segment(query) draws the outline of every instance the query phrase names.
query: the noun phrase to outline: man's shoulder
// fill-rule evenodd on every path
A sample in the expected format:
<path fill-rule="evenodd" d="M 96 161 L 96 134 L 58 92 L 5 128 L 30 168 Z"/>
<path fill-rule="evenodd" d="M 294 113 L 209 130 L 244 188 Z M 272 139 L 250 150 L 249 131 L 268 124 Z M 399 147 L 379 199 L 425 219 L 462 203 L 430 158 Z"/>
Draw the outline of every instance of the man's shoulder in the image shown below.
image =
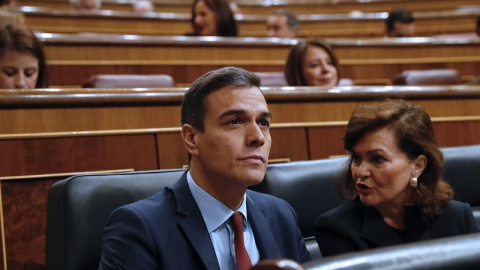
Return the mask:
<path fill-rule="evenodd" d="M 259 192 L 250 190 L 247 190 L 246 195 L 247 193 L 247 197 L 251 199 L 254 203 L 259 205 L 260 206 L 264 206 L 262 205 L 269 206 L 285 206 L 287 203 L 282 199 L 269 194 Z"/>
<path fill-rule="evenodd" d="M 152 196 L 118 208 L 117 211 L 121 211 L 134 212 L 139 215 L 143 217 L 151 215 L 166 214 L 164 213 L 172 212 L 174 209 L 175 202 L 172 190 L 166 187 L 161 190 Z"/>

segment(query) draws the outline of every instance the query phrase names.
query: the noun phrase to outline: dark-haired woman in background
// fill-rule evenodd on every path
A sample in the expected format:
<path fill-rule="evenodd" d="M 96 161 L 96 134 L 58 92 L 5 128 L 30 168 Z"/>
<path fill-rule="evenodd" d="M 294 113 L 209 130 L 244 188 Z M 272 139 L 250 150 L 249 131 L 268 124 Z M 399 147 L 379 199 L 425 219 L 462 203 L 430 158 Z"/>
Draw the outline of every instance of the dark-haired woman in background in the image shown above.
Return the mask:
<path fill-rule="evenodd" d="M 194 0 L 191 13 L 192 13 L 191 24 L 194 32 L 187 35 L 198 36 L 214 36 L 233 37 L 238 36 L 238 28 L 232 11 L 228 2 L 224 0 Z"/>
<path fill-rule="evenodd" d="M 324 256 L 424 240 L 478 232 L 470 206 L 466 203 L 453 201 L 453 191 L 450 185 L 442 180 L 443 162 L 443 155 L 437 145 L 429 115 L 420 106 L 414 106 L 399 100 L 389 100 L 370 105 L 360 106 L 351 116 L 343 139 L 345 148 L 351 155 L 348 166 L 339 181 L 339 190 L 348 202 L 318 217 L 314 225 L 317 242 Z"/>
<path fill-rule="evenodd" d="M 45 79 L 46 73 L 45 58 L 42 45 L 35 35 L 27 26 L 15 24 L 8 24 L 2 26 L 0 30 L 0 88 L 7 89 L 22 89 L 41 88 L 45 87 Z"/>
<path fill-rule="evenodd" d="M 300 40 L 291 50 L 288 56 L 285 68 L 285 79 L 290 86 L 316 86 L 333 87 L 337 85 L 340 79 L 340 66 L 338 60 L 331 47 L 325 42 L 321 40 L 311 39 Z"/>

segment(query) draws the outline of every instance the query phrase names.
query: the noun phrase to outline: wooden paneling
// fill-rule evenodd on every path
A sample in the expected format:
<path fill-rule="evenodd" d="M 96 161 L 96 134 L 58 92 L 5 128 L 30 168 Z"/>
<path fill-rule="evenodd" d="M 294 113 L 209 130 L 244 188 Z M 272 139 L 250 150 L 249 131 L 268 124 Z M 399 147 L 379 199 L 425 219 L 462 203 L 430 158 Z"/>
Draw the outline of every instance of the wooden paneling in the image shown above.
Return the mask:
<path fill-rule="evenodd" d="M 308 134 L 310 155 L 310 159 L 321 159 L 328 158 L 332 156 L 340 155 L 344 155 L 346 153 L 343 149 L 343 144 L 342 140 L 343 134 L 345 130 L 346 122 L 342 125 L 329 125 L 314 127 L 310 127 L 308 130 Z"/>
<path fill-rule="evenodd" d="M 157 148 L 159 164 L 159 168 L 164 169 L 181 168 L 186 165 L 188 165 L 187 151 L 184 145 L 181 134 L 181 128 L 176 128 L 175 132 L 161 133 L 157 133 L 156 136 Z"/>
<path fill-rule="evenodd" d="M 43 35 L 49 73 L 49 84 L 57 86 L 80 85 L 82 81 L 95 74 L 170 74 L 177 84 L 189 84 L 201 75 L 211 70 L 227 65 L 241 66 L 255 72 L 275 71 L 282 72 L 289 51 L 296 40 L 289 42 L 260 38 L 253 39 L 233 38 L 217 38 L 207 40 L 191 37 L 185 39 L 161 37 L 139 37 L 138 40 L 130 41 L 124 36 L 103 37 L 99 36 L 63 35 Z M 332 39 L 328 40 L 333 47 L 340 61 L 344 78 L 355 80 L 391 80 L 403 70 L 416 69 L 456 68 L 462 76 L 477 76 L 480 71 L 480 39 L 448 39 L 426 38 L 424 39 L 407 39 L 403 40 L 391 39 L 358 40 L 352 39 L 344 40 Z"/>
<path fill-rule="evenodd" d="M 157 159 L 155 143 L 155 139 L 153 135 L 131 135 L 127 136 L 103 136 L 40 138 L 22 139 L 0 140 L 0 176 L 8 176 L 38 174 L 87 171 L 125 169 L 130 168 L 137 170 L 146 170 L 157 169 Z"/>
<path fill-rule="evenodd" d="M 472 5 L 479 3 L 475 0 L 397 0 L 399 1 L 383 0 L 362 1 L 354 0 L 340 0 L 336 1 L 326 0 L 314 0 L 304 1 L 300 0 L 280 1 L 273 1 L 269 4 L 262 0 L 254 1 L 249 0 L 245 1 L 239 0 L 235 0 L 240 9 L 243 14 L 257 14 L 266 15 L 271 13 L 277 9 L 289 9 L 298 14 L 342 13 L 347 13 L 355 10 L 365 12 L 379 12 L 388 11 L 395 7 L 404 7 L 413 11 L 446 10 L 452 10 L 462 5 Z M 168 1 L 156 0 L 156 12 L 190 13 L 191 8 L 190 1 L 180 1 L 176 0 Z M 21 5 L 43 7 L 68 10 L 72 8 L 69 2 L 64 0 L 16 0 Z M 124 1 L 108 0 L 103 0 L 102 9 L 109 10 L 119 10 L 124 11 L 131 10 L 131 4 Z"/>
<path fill-rule="evenodd" d="M 138 35 L 184 35 L 192 31 L 189 12 L 176 14 L 166 13 L 148 13 L 143 15 L 131 12 L 117 11 L 95 11 L 81 12 L 72 10 L 58 11 L 46 9 L 20 8 L 25 17 L 25 23 L 37 31 L 60 33 L 104 33 Z M 305 14 L 297 16 L 301 24 L 300 31 L 300 37 L 317 37 L 330 38 L 339 37 L 346 38 L 375 37 L 383 37 L 384 33 L 386 13 L 378 13 L 338 14 Z M 450 11 L 415 12 L 416 36 L 429 36 L 450 33 L 461 33 L 474 32 L 476 28 L 475 20 L 479 12 L 471 11 Z M 243 15 L 236 18 L 240 36 L 247 37 L 266 37 L 266 15 Z"/>
<path fill-rule="evenodd" d="M 307 139 L 306 130 L 304 127 L 296 127 L 292 128 L 275 128 L 271 130 L 272 144 L 269 159 L 287 159 L 291 161 L 305 160 L 309 160 Z"/>
<path fill-rule="evenodd" d="M 59 179 L 43 179 L 41 180 L 13 181 L 2 181 L 1 184 L 3 215 L 5 231 L 5 238 L 7 257 L 7 270 L 38 270 L 45 269 L 45 241 L 47 193 L 50 186 Z"/>

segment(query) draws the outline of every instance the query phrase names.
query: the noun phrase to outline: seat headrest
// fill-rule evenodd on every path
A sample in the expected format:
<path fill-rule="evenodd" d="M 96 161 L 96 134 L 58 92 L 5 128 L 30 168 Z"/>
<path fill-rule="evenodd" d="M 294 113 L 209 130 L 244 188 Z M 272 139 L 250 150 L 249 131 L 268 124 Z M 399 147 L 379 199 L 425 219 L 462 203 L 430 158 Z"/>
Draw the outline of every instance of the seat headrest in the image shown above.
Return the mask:
<path fill-rule="evenodd" d="M 453 69 L 434 69 L 432 70 L 410 70 L 404 71 L 393 80 L 393 84 L 398 85 L 448 85 L 461 84 L 461 78 L 457 70 Z"/>
<path fill-rule="evenodd" d="M 255 72 L 255 73 L 261 80 L 261 86 L 268 87 L 277 87 L 288 86 L 288 84 L 285 79 L 284 77 L 284 73 L 282 72 Z"/>
<path fill-rule="evenodd" d="M 82 88 L 144 88 L 167 87 L 174 87 L 174 82 L 173 78 L 169 75 L 164 74 L 154 75 L 138 75 L 116 74 L 100 74 L 92 76 L 82 84 Z"/>

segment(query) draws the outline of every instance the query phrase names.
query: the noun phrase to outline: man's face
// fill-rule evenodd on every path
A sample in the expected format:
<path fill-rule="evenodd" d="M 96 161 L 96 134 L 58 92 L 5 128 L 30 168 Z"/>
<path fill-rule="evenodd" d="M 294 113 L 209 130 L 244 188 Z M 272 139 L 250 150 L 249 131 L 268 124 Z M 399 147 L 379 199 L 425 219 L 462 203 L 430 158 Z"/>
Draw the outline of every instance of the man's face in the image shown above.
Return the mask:
<path fill-rule="evenodd" d="M 415 32 L 415 24 L 413 23 L 404 23 L 397 21 L 395 22 L 394 23 L 394 29 L 387 35 L 390 37 L 410 37 L 414 36 Z"/>
<path fill-rule="evenodd" d="M 269 131 L 271 116 L 262 93 L 257 87 L 248 88 L 226 87 L 209 93 L 206 98 L 206 108 L 203 133 L 197 130 L 194 138 L 196 146 L 195 150 L 191 151 L 192 157 L 192 163 L 197 162 L 199 170 L 196 175 L 201 174 L 203 178 L 216 188 L 243 188 L 260 183 L 263 179 L 266 171 L 271 143 L 271 139 Z"/>
<path fill-rule="evenodd" d="M 267 36 L 269 37 L 290 38 L 295 38 L 297 33 L 296 33 L 295 29 L 291 29 L 288 25 L 288 20 L 287 16 L 281 15 L 270 15 L 267 20 Z"/>

